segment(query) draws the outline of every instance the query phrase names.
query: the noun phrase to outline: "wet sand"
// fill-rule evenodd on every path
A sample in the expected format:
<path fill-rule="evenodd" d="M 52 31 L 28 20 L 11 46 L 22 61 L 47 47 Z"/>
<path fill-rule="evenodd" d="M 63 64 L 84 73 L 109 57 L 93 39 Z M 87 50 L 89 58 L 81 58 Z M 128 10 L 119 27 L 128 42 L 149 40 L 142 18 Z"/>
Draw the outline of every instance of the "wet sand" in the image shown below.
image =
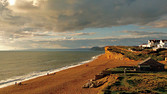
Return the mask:
<path fill-rule="evenodd" d="M 50 74 L 45 76 L 43 76 L 30 80 L 23 82 L 22 81 L 22 85 L 14 85 L 3 88 L 0 89 L 0 94 L 97 94 L 99 88 L 95 88 L 87 89 L 82 88 L 83 85 L 88 82 L 88 80 L 92 79 L 95 75 L 99 73 L 103 70 L 107 68 L 112 68 L 114 67 L 127 65 L 129 66 L 138 65 L 136 64 L 140 61 L 126 60 L 108 59 L 107 59 L 105 55 L 102 55 L 93 61 L 89 63 L 85 64 L 75 67 L 58 72 L 54 74 Z"/>

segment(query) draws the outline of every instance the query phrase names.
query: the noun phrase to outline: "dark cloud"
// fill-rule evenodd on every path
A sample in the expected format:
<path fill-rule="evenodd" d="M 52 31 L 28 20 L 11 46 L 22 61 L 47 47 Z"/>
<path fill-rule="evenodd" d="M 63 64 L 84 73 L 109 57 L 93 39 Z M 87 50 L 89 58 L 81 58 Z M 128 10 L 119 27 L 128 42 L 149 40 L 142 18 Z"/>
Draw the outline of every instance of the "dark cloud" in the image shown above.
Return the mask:
<path fill-rule="evenodd" d="M 57 12 L 57 21 L 56 25 L 59 30 L 62 31 L 68 31 L 72 30 L 72 31 L 84 29 L 84 28 L 109 27 L 123 25 L 133 24 L 144 25 L 153 21 L 157 20 L 161 17 L 167 13 L 167 1 L 165 0 L 157 1 L 159 0 L 90 0 L 92 1 L 88 0 L 77 1 L 71 4 L 66 0 L 60 0 L 62 1 L 56 0 L 48 0 L 48 5 L 51 6 L 46 8 L 53 10 Z"/>
<path fill-rule="evenodd" d="M 57 32 L 66 31 L 72 31 L 81 30 L 87 28 L 99 28 L 116 26 L 132 24 L 145 25 L 151 22 L 155 21 L 159 19 L 163 16 L 167 14 L 167 1 L 165 0 L 90 0 L 40 0 L 39 1 L 36 7 L 34 4 L 35 0 L 16 0 L 16 5 L 14 6 L 9 6 L 8 8 L 13 11 L 14 14 L 20 16 L 16 16 L 9 18 L 14 20 L 8 23 L 14 23 L 20 26 L 24 25 L 28 27 L 33 27 L 38 28 L 42 30 L 48 30 Z M 7 20 L 7 17 L 3 19 Z"/>

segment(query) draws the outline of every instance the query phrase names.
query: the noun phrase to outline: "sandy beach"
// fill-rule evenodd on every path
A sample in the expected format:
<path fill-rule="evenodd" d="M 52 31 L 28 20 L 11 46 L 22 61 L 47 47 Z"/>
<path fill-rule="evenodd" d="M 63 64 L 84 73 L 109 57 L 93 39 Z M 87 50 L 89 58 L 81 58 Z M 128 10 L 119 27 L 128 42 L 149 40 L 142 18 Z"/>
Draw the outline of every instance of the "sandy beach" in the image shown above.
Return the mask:
<path fill-rule="evenodd" d="M 95 77 L 94 76 L 103 70 L 107 68 L 111 68 L 119 66 L 127 65 L 130 66 L 135 65 L 140 61 L 127 60 L 109 59 L 108 60 L 104 54 L 91 62 L 75 67 L 58 72 L 54 74 L 51 74 L 43 76 L 30 80 L 23 82 L 22 81 L 22 85 L 14 85 L 3 88 L 0 89 L 0 94 L 95 94 L 98 92 L 99 88 L 95 88 L 87 89 L 82 88 L 83 85 L 91 79 Z"/>

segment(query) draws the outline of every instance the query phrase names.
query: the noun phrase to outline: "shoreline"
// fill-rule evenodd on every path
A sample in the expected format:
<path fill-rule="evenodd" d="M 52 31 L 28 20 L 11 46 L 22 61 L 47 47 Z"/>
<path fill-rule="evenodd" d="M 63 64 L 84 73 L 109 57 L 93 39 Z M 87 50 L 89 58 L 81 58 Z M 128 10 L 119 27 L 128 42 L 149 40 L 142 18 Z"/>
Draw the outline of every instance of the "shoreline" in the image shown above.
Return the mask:
<path fill-rule="evenodd" d="M 52 74 L 48 75 L 41 76 L 33 79 L 22 82 L 23 85 L 19 86 L 17 85 L 13 85 L 2 88 L 0 88 L 0 94 L 22 94 L 32 94 L 36 93 L 41 94 L 49 93 L 58 94 L 82 94 L 80 93 L 87 94 L 93 94 L 97 93 L 98 89 L 99 88 L 93 89 L 83 89 L 82 86 L 90 79 L 91 79 L 97 74 L 103 70 L 107 68 L 112 68 L 123 65 L 136 65 L 138 61 L 133 61 L 129 60 L 127 61 L 125 60 L 109 59 L 106 58 L 105 54 L 102 54 L 92 61 L 88 62 L 89 63 L 79 65 L 75 67 L 69 68 Z"/>
<path fill-rule="evenodd" d="M 43 76 L 47 75 L 48 74 L 53 74 L 64 70 L 76 67 L 87 63 L 91 62 L 96 59 L 100 56 L 104 54 L 101 54 L 91 57 L 91 59 L 84 61 L 79 62 L 78 64 L 73 64 L 69 65 L 59 68 L 46 71 L 42 72 L 35 72 L 20 76 L 11 77 L 11 78 L 5 80 L 1 80 L 0 83 L 3 85 L 0 85 L 0 89 L 3 88 L 10 86 L 15 84 L 15 82 L 20 83 L 18 82 L 23 82 L 33 79 Z M 3 83 L 7 83 L 8 84 L 3 84 Z"/>

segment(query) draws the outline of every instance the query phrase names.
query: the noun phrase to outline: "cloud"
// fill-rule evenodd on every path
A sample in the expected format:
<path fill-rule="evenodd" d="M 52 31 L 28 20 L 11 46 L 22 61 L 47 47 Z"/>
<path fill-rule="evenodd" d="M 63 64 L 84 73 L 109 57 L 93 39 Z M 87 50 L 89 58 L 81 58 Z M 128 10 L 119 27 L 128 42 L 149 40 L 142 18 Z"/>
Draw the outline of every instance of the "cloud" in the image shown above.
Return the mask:
<path fill-rule="evenodd" d="M 142 33 L 144 34 L 132 34 L 133 31 L 125 31 L 130 33 L 128 35 L 114 36 L 107 37 L 102 38 L 88 39 L 75 39 L 75 38 L 71 36 L 72 37 L 64 37 L 64 39 L 56 39 L 55 37 L 51 38 L 42 38 L 38 39 L 37 37 L 20 38 L 13 40 L 3 41 L 2 45 L 3 47 L 7 47 L 11 49 L 12 49 L 13 46 L 13 49 L 29 49 L 46 48 L 68 49 L 83 48 L 83 47 L 86 48 L 88 47 L 89 48 L 96 46 L 116 45 L 134 46 L 141 45 L 139 44 L 145 43 L 150 39 L 165 39 L 167 36 L 167 35 L 166 35 L 162 33 L 162 36 L 157 36 L 155 31 L 154 35 L 150 35 L 148 34 L 144 35 L 145 32 Z M 121 32 L 126 32 L 124 31 L 123 31 Z M 139 33 L 138 30 L 137 33 Z"/>
<path fill-rule="evenodd" d="M 153 31 L 149 32 L 143 31 L 119 31 L 123 33 L 128 33 L 132 35 L 147 35 L 151 36 L 156 35 L 167 35 L 167 33 L 161 32 L 157 32 Z"/>
<path fill-rule="evenodd" d="M 93 32 L 88 33 L 90 32 L 82 32 L 78 33 L 74 32 L 67 32 L 63 33 L 60 33 L 56 35 L 63 36 L 69 36 L 67 37 L 72 36 L 70 37 L 77 36 L 84 36 L 95 35 L 97 33 Z"/>
<path fill-rule="evenodd" d="M 167 19 L 163 20 L 161 20 L 153 22 L 152 22 L 146 25 L 153 27 L 154 28 L 167 28 Z"/>
<path fill-rule="evenodd" d="M 159 19 L 164 15 L 167 13 L 166 7 L 167 1 L 165 0 L 157 1 L 159 0 L 90 0 L 81 0 L 83 1 L 75 0 L 21 0 L 16 0 L 15 5 L 11 6 L 8 4 L 6 0 L 1 0 L 0 7 L 0 30 L 8 32 L 9 37 L 10 36 L 16 33 L 27 31 L 27 30 L 33 32 L 39 31 L 43 32 L 47 31 L 62 32 L 68 32 L 81 30 L 87 28 L 99 28 L 116 26 L 132 24 L 144 25 L 149 23 L 154 22 Z M 91 35 L 93 35 L 93 33 L 78 33 L 78 35 L 76 34 L 70 35 L 72 36 Z M 160 25 L 154 24 L 151 25 L 159 27 L 164 27 L 165 21 Z"/>
<path fill-rule="evenodd" d="M 24 44 L 23 41 L 28 41 L 26 46 L 30 48 L 31 42 L 37 45 L 37 43 L 30 40 L 36 40 L 40 43 L 39 41 L 43 40 L 47 41 L 49 39 L 53 40 L 62 47 L 68 47 L 75 46 L 79 45 L 79 47 L 83 47 L 85 43 L 88 43 L 87 46 L 88 47 L 96 45 L 106 45 L 108 41 L 104 41 L 112 38 L 108 38 L 111 37 L 116 40 L 130 37 L 131 38 L 136 38 L 155 37 L 166 36 L 166 33 L 156 32 L 134 31 L 122 31 L 126 35 L 116 36 L 112 36 L 108 35 L 109 37 L 107 38 L 102 38 L 98 40 L 98 38 L 93 40 L 81 39 L 76 39 L 75 36 L 87 36 L 96 35 L 96 33 L 90 33 L 84 32 L 78 33 L 74 32 L 88 28 L 101 28 L 132 24 L 139 25 L 144 26 L 142 25 L 151 26 L 157 28 L 166 28 L 167 26 L 166 20 L 163 20 L 162 17 L 166 18 L 167 12 L 167 0 L 16 0 L 15 5 L 11 5 L 5 0 L 0 0 L 0 32 L 3 32 L 0 37 L 0 42 L 9 45 L 11 42 L 11 46 L 16 45 L 16 44 L 20 45 Z M 59 43 L 60 40 L 67 44 Z M 65 34 L 55 34 L 58 33 L 64 33 Z M 74 41 L 72 43 L 68 41 Z M 51 43 L 50 41 L 46 43 Z M 112 41 L 115 43 L 116 41 Z M 100 42 L 103 41 L 104 43 Z M 38 46 L 33 46 L 36 47 Z"/>
<path fill-rule="evenodd" d="M 69 37 L 64 37 L 63 41 L 64 40 L 74 40 L 74 37 L 71 37 L 67 36 Z"/>
<path fill-rule="evenodd" d="M 103 1 L 97 0 L 99 1 L 95 0 L 85 0 L 83 1 L 78 1 L 74 6 L 69 4 L 64 8 L 59 9 L 61 10 L 56 10 L 60 8 L 58 7 L 51 7 L 51 9 L 56 9 L 54 10 L 58 11 L 58 15 L 57 21 L 58 23 L 57 25 L 59 30 L 64 31 L 70 30 L 74 31 L 77 30 L 81 30 L 85 28 L 92 28 L 96 27 L 100 28 L 105 27 L 119 26 L 122 25 L 135 24 L 144 25 L 148 23 L 159 19 L 161 16 L 166 14 L 167 13 L 166 7 L 167 1 L 163 0 L 162 1 L 154 0 L 122 0 L 101 0 Z M 59 14 L 63 11 L 67 11 L 62 14 Z M 57 2 L 57 1 L 52 2 L 53 4 Z M 67 14 L 70 12 L 71 15 Z M 66 3 L 62 1 L 61 3 Z"/>
<path fill-rule="evenodd" d="M 7 29 L 11 29 L 12 27 L 10 28 L 11 25 L 16 25 L 20 28 L 30 28 L 34 27 L 35 30 L 40 29 L 44 31 L 47 30 L 58 32 L 67 31 L 74 31 L 81 30 L 87 28 L 99 28 L 116 26 L 132 24 L 145 25 L 149 23 L 157 20 L 161 18 L 162 16 L 167 14 L 166 6 L 167 2 L 166 0 L 112 0 L 79 0 L 26 0 L 16 0 L 16 2 L 14 6 L 3 6 L 12 12 L 7 14 L 13 16 L 9 18 L 4 18 L 2 23 L 6 23 L 6 27 L 10 27 Z"/>
<path fill-rule="evenodd" d="M 98 39 L 93 39 L 77 40 L 52 40 L 48 41 L 50 40 L 36 41 L 32 40 L 24 41 L 25 42 L 20 41 L 19 46 L 19 47 L 26 48 L 32 48 L 31 46 L 33 45 L 33 48 L 66 48 L 72 49 L 79 48 L 84 48 L 82 47 L 87 48 L 87 47 L 89 48 L 97 46 L 101 46 L 102 48 L 102 46 L 111 45 L 118 45 L 123 46 L 121 45 L 128 46 L 136 46 L 147 42 L 147 40 L 154 39 L 164 39 L 167 37 L 165 36 L 157 37 L 153 36 L 153 37 L 131 38 L 124 38 L 120 39 L 118 38 L 114 38 Z"/>
<path fill-rule="evenodd" d="M 85 32 L 81 32 L 81 33 L 69 34 L 71 36 L 79 36 L 90 35 L 94 35 L 96 33 L 94 32 L 89 33 Z"/>

